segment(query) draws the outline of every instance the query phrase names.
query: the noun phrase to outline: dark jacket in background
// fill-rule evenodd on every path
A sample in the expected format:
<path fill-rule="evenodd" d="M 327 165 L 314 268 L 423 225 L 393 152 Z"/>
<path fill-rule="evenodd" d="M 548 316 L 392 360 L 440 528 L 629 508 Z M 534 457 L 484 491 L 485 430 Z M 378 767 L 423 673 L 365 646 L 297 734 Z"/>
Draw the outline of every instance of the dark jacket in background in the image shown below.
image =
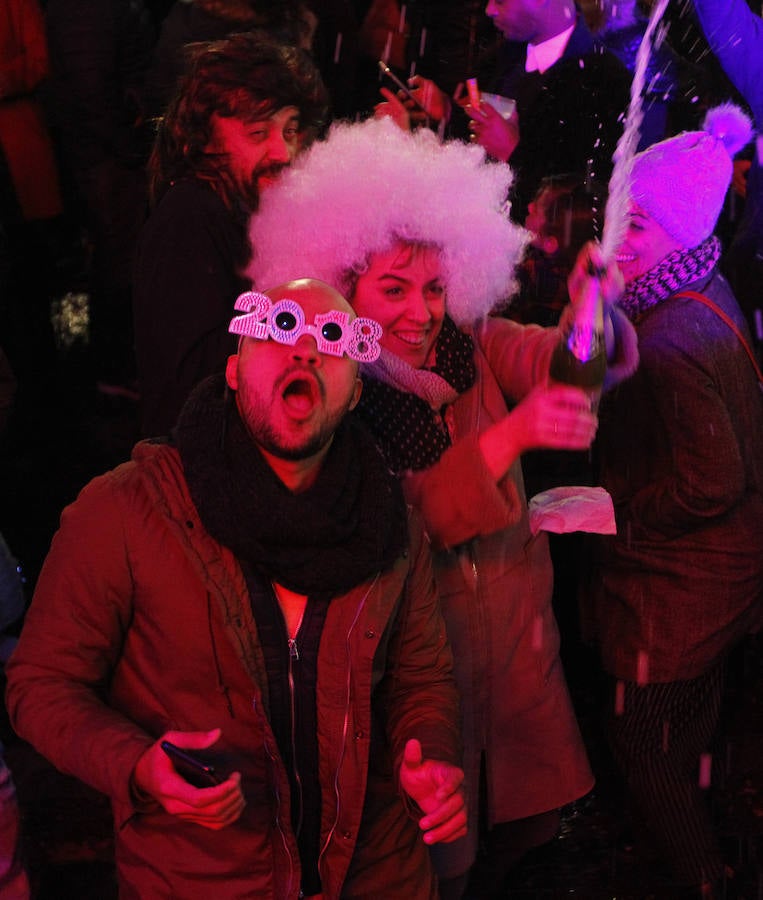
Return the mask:
<path fill-rule="evenodd" d="M 763 357 L 763 327 L 755 317 L 760 317 L 763 304 L 761 297 L 761 285 L 763 281 L 763 157 L 763 139 L 760 135 L 763 128 L 763 19 L 752 12 L 745 0 L 726 0 L 722 3 L 705 0 L 694 0 L 695 11 L 710 46 L 731 81 L 751 110 L 758 135 L 747 177 L 744 210 L 725 260 L 724 267 L 755 336 L 759 362 Z"/>
<path fill-rule="evenodd" d="M 490 83 L 479 81 L 489 91 L 516 99 L 520 128 L 520 140 L 509 161 L 516 178 L 512 191 L 512 218 L 523 223 L 530 203 L 544 176 L 567 173 L 580 173 L 606 184 L 611 174 L 613 153 L 622 130 L 622 119 L 629 102 L 630 75 L 620 60 L 597 42 L 579 13 L 576 25 L 561 58 L 542 75 L 525 72 L 527 43 L 505 42 L 499 47 L 494 74 Z"/>
<path fill-rule="evenodd" d="M 89 171 L 107 161 L 116 161 L 125 166 L 142 166 L 147 158 L 151 134 L 141 127 L 142 113 L 141 96 L 155 38 L 153 25 L 141 0 L 48 0 L 45 13 L 47 35 L 51 58 L 50 109 L 51 120 L 61 142 L 66 164 L 76 174 Z"/>
<path fill-rule="evenodd" d="M 148 219 L 140 238 L 135 268 L 133 302 L 135 344 L 142 409 L 141 422 L 142 434 L 155 436 L 168 433 L 189 393 L 204 377 L 224 371 L 229 354 L 235 352 L 235 340 L 228 332 L 236 297 L 251 286 L 249 281 L 239 274 L 249 255 L 245 223 L 236 219 L 211 187 L 202 181 L 190 179 L 174 184 L 164 195 Z"/>

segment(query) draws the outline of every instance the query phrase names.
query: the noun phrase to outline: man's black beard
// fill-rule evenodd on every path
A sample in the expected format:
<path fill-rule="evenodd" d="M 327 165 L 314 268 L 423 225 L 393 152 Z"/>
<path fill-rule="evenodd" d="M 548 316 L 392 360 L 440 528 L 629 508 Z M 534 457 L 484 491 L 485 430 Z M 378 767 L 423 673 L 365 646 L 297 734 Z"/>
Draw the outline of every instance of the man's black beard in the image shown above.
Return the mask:
<path fill-rule="evenodd" d="M 238 197 L 239 206 L 249 215 L 256 213 L 259 206 L 260 194 L 255 180 L 244 187 L 239 188 Z"/>
<path fill-rule="evenodd" d="M 258 186 L 259 179 L 263 177 L 268 177 L 275 180 L 289 166 L 281 164 L 276 164 L 255 170 L 247 184 L 240 186 L 240 195 L 242 204 L 246 207 L 248 212 L 252 214 L 256 212 L 259 206 L 261 192 Z"/>
<path fill-rule="evenodd" d="M 283 446 L 267 419 L 257 411 L 255 415 L 255 421 L 250 423 L 245 415 L 241 413 L 241 419 L 247 432 L 254 444 L 276 458 L 289 461 L 297 461 L 309 459 L 317 454 L 330 443 L 336 430 L 349 411 L 349 403 L 347 408 L 324 423 L 317 433 L 310 438 L 306 442 L 296 446 Z M 249 409 L 249 417 L 255 411 Z"/>
<path fill-rule="evenodd" d="M 273 457 L 288 461 L 297 461 L 309 459 L 317 454 L 332 440 L 335 428 L 323 429 L 307 443 L 297 447 L 284 447 L 277 443 L 269 429 L 265 429 L 264 433 L 254 436 L 246 426 L 255 444 Z M 328 434 L 324 433 L 328 429 Z"/>

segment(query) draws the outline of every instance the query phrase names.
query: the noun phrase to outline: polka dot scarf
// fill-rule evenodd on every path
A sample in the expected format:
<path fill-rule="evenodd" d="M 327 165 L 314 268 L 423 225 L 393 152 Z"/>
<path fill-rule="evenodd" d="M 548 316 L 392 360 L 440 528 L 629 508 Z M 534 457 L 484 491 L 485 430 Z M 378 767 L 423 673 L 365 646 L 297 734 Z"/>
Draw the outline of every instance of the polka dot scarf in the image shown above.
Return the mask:
<path fill-rule="evenodd" d="M 459 395 L 473 384 L 475 379 L 474 346 L 471 338 L 462 332 L 446 317 L 435 347 L 436 364 L 430 368 L 415 369 L 385 350 L 373 365 L 364 365 L 362 371 L 364 387 L 356 414 L 372 432 L 387 463 L 395 473 L 424 469 L 434 464 L 451 444 L 445 417 L 447 408 Z"/>

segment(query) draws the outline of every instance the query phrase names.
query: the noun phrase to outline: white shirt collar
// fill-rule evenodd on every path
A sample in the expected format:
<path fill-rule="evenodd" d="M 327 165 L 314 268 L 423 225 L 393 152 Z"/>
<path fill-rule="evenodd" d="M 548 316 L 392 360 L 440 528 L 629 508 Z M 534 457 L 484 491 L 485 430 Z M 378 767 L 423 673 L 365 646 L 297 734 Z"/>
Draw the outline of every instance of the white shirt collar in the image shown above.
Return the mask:
<path fill-rule="evenodd" d="M 562 56 L 575 26 L 574 22 L 568 29 L 545 41 L 538 44 L 528 43 L 525 67 L 526 72 L 538 71 L 542 74 L 559 60 Z"/>

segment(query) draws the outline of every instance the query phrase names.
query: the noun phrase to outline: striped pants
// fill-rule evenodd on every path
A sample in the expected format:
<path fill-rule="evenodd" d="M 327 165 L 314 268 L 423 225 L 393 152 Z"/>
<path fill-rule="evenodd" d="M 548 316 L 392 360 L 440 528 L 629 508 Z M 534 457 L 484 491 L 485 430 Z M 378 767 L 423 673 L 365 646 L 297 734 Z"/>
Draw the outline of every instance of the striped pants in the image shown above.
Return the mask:
<path fill-rule="evenodd" d="M 665 862 L 671 865 L 677 878 L 686 885 L 698 885 L 719 878 L 724 870 L 707 802 L 706 789 L 709 784 L 709 750 L 718 727 L 723 685 L 723 662 L 695 679 L 661 684 L 638 685 L 632 682 L 612 682 L 613 700 L 608 717 L 608 735 L 614 758 L 624 777 L 630 801 Z"/>

